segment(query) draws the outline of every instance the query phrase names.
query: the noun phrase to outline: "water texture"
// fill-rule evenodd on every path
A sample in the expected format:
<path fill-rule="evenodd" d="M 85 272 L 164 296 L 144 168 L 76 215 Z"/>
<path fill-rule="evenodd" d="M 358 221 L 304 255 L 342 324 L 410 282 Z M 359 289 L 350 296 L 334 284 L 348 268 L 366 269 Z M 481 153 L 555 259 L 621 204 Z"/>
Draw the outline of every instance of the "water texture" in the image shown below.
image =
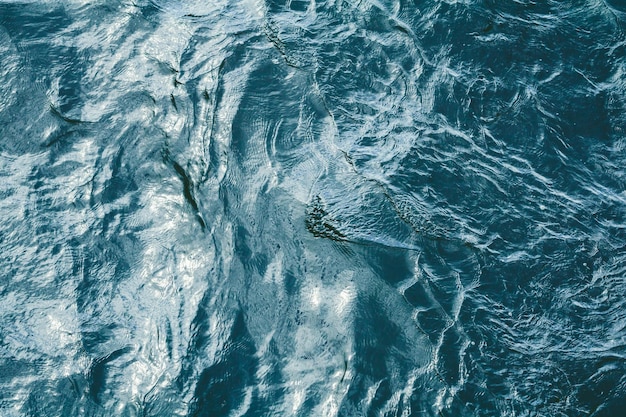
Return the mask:
<path fill-rule="evenodd" d="M 626 5 L 617 0 L 361 0 L 247 0 L 0 1 L 0 416 L 620 416 L 626 408 Z"/>

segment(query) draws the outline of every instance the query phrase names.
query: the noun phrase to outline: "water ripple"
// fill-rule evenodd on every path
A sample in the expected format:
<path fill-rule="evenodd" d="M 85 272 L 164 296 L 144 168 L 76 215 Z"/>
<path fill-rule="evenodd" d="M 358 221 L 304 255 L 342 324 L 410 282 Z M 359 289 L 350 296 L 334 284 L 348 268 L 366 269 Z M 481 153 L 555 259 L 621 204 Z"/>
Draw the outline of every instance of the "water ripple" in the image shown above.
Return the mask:
<path fill-rule="evenodd" d="M 0 411 L 9 416 L 72 415 L 212 415 L 507 415 L 618 415 L 624 406 L 626 324 L 624 150 L 626 87 L 624 80 L 624 11 L 617 1 L 541 2 L 403 1 L 217 1 L 144 0 L 131 2 L 0 2 L 0 213 L 0 264 L 5 278 L 0 284 Z"/>

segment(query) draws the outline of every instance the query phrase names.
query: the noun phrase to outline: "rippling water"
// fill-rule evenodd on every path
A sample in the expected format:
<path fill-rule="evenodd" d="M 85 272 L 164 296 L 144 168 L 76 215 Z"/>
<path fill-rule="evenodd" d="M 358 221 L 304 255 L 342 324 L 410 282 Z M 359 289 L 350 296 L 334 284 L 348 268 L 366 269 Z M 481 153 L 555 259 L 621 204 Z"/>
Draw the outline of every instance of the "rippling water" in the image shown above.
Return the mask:
<path fill-rule="evenodd" d="M 245 0 L 1 1 L 0 17 L 0 415 L 9 416 L 619 416 L 626 410 L 626 8 L 619 0 L 361 0 Z"/>

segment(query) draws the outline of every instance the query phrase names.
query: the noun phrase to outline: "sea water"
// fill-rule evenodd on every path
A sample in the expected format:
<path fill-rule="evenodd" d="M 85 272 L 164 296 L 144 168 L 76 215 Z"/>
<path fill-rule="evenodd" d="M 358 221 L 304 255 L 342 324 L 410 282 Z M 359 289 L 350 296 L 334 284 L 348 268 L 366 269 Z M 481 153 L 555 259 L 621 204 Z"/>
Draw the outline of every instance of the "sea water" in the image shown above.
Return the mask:
<path fill-rule="evenodd" d="M 617 0 L 196 0 L 2 1 L 0 14 L 0 416 L 622 416 L 626 410 L 626 4 Z"/>

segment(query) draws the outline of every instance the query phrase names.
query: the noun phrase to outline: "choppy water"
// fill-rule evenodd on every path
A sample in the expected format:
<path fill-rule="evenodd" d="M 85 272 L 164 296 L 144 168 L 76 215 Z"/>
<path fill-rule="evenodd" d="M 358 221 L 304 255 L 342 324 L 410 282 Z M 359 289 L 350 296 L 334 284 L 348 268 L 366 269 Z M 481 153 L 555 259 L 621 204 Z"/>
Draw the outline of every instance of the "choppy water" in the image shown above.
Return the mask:
<path fill-rule="evenodd" d="M 626 410 L 626 4 L 617 0 L 549 0 L 175 1 L 2 1 L 0 5 L 0 410 L 1 416 L 621 416 Z"/>

